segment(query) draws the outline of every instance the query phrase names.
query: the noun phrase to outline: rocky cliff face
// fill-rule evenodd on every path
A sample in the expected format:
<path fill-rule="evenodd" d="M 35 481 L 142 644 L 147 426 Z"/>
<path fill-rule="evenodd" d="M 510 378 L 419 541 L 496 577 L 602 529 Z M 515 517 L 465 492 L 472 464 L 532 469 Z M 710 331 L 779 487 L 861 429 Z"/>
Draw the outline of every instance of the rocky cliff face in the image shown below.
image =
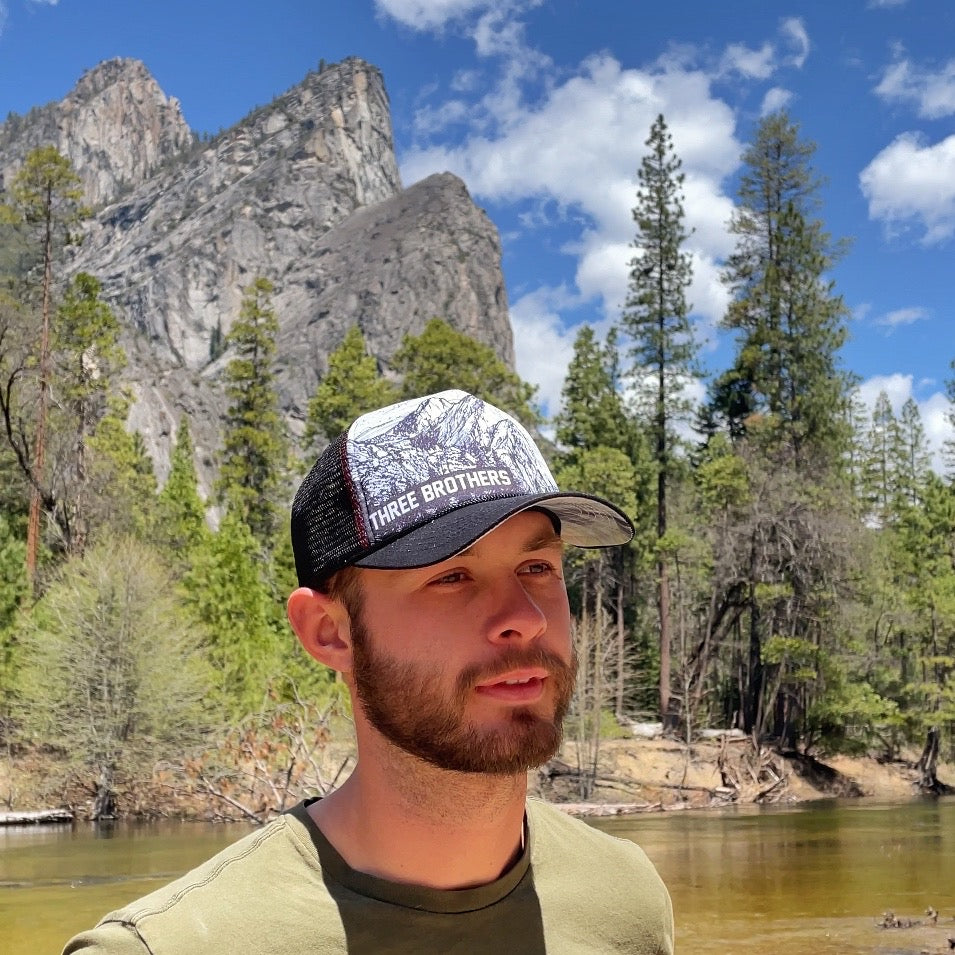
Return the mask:
<path fill-rule="evenodd" d="M 0 126 L 0 172 L 10 176 L 29 148 L 52 141 L 73 160 L 93 198 L 103 204 L 69 267 L 94 273 L 103 283 L 104 294 L 125 323 L 131 360 L 129 376 L 136 398 L 130 422 L 142 432 L 163 478 L 179 416 L 189 414 L 204 485 L 211 481 L 223 407 L 219 378 L 229 356 L 216 350 L 238 313 L 243 289 L 259 275 L 271 279 L 280 327 L 278 364 L 280 396 L 294 432 L 300 425 L 309 398 L 327 365 L 327 356 L 353 324 L 359 323 L 374 353 L 385 365 L 406 332 L 417 333 L 435 315 L 487 344 L 513 365 L 513 351 L 497 232 L 457 178 L 445 173 L 403 190 L 394 155 L 389 103 L 380 71 L 359 59 L 352 59 L 307 76 L 303 82 L 208 143 L 198 143 L 185 126 L 176 101 L 165 98 L 141 63 L 115 60 L 87 73 L 65 100 Z"/>
<path fill-rule="evenodd" d="M 143 64 L 132 59 L 117 59 L 102 63 L 82 76 L 74 89 L 60 102 L 37 108 L 25 117 L 11 117 L 0 128 L 0 186 L 18 168 L 27 152 L 39 146 L 52 144 L 70 161 L 83 180 L 87 201 L 95 207 L 113 200 L 124 191 L 144 183 L 165 161 L 170 161 L 191 147 L 195 139 L 184 119 L 178 101 L 165 95 Z"/>

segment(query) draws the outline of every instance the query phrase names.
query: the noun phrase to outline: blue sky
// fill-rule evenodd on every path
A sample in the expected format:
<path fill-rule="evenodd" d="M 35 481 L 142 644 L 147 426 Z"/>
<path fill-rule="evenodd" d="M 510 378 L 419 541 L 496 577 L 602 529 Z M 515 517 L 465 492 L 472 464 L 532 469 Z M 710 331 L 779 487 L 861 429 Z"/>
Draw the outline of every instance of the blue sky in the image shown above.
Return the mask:
<path fill-rule="evenodd" d="M 116 55 L 141 58 L 167 94 L 178 98 L 193 130 L 215 133 L 294 84 L 319 63 L 357 55 L 382 68 L 392 105 L 396 147 L 405 185 L 445 168 L 460 175 L 501 232 L 519 369 L 554 410 L 577 325 L 587 320 L 604 330 L 617 316 L 625 293 L 636 173 L 652 118 L 664 113 L 686 172 L 685 203 L 695 275 L 690 295 L 708 369 L 717 373 L 731 361 L 732 341 L 717 325 L 726 303 L 718 267 L 733 245 L 726 228 L 734 200 L 742 152 L 760 115 L 783 104 L 816 146 L 815 170 L 827 179 L 821 213 L 832 236 L 851 238 L 852 248 L 831 274 L 853 315 L 843 364 L 862 379 L 862 394 L 870 404 L 883 387 L 897 408 L 911 395 L 918 401 L 929 436 L 937 447 L 947 432 L 944 381 L 955 353 L 950 302 L 955 285 L 955 7 L 951 0 L 775 0 L 654 0 L 274 0 L 267 4 L 244 0 L 0 0 L 0 117 L 64 97 L 85 69 Z"/>

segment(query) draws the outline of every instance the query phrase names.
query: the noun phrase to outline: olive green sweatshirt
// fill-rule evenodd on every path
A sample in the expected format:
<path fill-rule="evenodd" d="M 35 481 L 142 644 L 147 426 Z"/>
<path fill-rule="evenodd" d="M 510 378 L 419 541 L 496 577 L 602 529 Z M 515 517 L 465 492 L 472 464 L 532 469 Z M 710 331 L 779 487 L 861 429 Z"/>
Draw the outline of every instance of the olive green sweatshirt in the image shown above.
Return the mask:
<path fill-rule="evenodd" d="M 460 953 L 470 955 L 625 953 L 632 955 L 672 955 L 673 923 L 669 894 L 646 855 L 633 843 L 607 835 L 543 803 L 530 801 L 527 808 L 528 838 L 520 860 L 497 881 L 475 888 L 448 891 L 395 883 L 351 869 L 308 816 L 305 802 L 238 842 L 174 882 L 105 917 L 95 928 L 70 940 L 63 955 L 193 955 L 296 955 L 406 953 Z"/>

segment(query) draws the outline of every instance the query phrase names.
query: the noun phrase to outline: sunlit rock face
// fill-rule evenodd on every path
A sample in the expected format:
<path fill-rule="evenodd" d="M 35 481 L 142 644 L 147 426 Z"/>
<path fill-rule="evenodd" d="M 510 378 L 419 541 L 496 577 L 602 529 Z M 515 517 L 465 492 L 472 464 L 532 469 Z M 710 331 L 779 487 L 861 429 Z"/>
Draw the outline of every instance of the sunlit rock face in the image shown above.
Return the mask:
<path fill-rule="evenodd" d="M 356 323 L 384 368 L 406 333 L 418 333 L 435 316 L 489 345 L 513 367 L 513 346 L 497 231 L 457 178 L 445 172 L 403 189 L 395 159 L 389 103 L 381 72 L 357 58 L 309 74 L 302 82 L 213 139 L 201 142 L 185 125 L 178 102 L 164 94 L 141 62 L 115 59 L 90 70 L 60 103 L 50 104 L 0 125 L 0 172 L 8 183 L 29 149 L 51 142 L 73 161 L 96 212 L 82 244 L 72 252 L 68 268 L 94 273 L 123 324 L 130 365 L 127 374 L 135 399 L 129 423 L 141 431 L 163 480 L 178 419 L 189 416 L 202 484 L 210 487 L 224 403 L 219 380 L 230 355 L 220 345 L 238 314 L 244 288 L 261 275 L 274 283 L 273 303 L 280 324 L 277 364 L 279 395 L 293 432 L 299 431 L 307 403 L 327 365 L 327 355 Z"/>

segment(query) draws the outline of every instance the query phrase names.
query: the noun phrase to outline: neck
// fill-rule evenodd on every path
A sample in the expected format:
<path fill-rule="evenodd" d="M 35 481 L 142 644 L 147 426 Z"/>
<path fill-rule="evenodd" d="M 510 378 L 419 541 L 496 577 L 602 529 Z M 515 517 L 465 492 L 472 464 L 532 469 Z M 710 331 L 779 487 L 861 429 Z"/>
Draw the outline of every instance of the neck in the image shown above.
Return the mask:
<path fill-rule="evenodd" d="M 386 752 L 375 754 L 381 758 L 361 759 L 349 779 L 334 793 L 309 807 L 313 820 L 352 868 L 393 881 L 444 889 L 459 889 L 490 883 L 502 875 L 520 855 L 527 784 L 525 773 L 513 775 L 485 775 L 440 770 L 385 743 Z"/>

